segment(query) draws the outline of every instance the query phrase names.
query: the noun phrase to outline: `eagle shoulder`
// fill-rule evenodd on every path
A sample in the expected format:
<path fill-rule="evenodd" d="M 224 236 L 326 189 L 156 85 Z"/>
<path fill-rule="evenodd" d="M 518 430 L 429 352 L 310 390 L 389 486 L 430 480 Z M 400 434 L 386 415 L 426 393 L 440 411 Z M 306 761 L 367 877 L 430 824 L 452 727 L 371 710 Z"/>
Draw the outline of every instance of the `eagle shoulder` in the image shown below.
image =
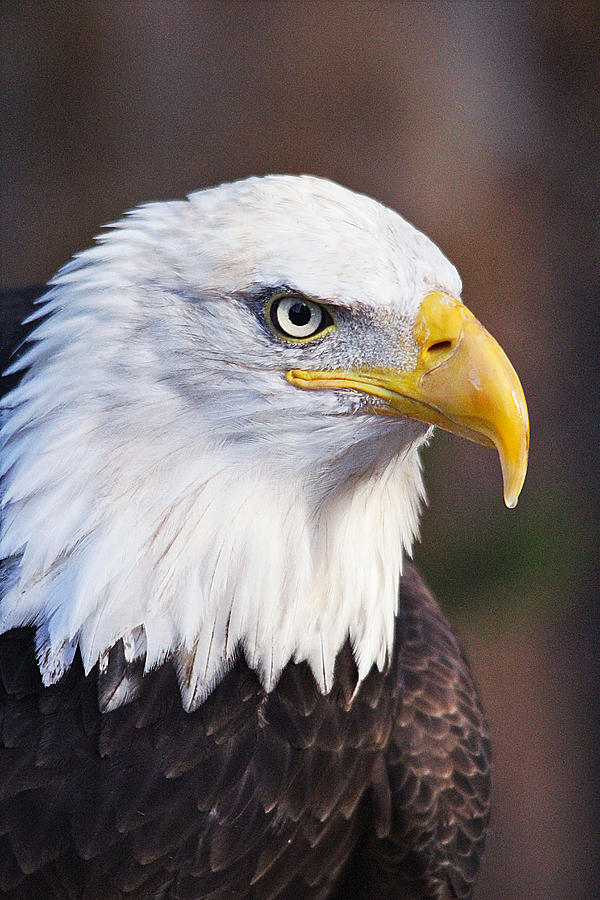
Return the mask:
<path fill-rule="evenodd" d="M 412 564 L 408 563 L 402 576 L 394 658 L 399 704 L 376 791 L 386 796 L 390 824 L 379 835 L 370 825 L 351 862 L 338 896 L 376 900 L 393 897 L 446 899 L 471 897 L 483 853 L 490 815 L 491 766 L 491 744 L 479 694 L 465 654 L 440 607 Z"/>

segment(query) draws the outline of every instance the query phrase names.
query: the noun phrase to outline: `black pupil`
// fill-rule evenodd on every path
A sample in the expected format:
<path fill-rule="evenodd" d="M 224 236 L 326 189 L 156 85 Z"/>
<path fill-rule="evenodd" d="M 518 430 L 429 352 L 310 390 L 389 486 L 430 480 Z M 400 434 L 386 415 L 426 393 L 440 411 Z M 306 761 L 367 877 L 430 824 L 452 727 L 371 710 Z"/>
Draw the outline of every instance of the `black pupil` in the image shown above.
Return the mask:
<path fill-rule="evenodd" d="M 289 318 L 292 324 L 298 327 L 306 326 L 311 318 L 311 309 L 307 304 L 300 302 L 296 302 L 289 308 L 288 313 Z"/>

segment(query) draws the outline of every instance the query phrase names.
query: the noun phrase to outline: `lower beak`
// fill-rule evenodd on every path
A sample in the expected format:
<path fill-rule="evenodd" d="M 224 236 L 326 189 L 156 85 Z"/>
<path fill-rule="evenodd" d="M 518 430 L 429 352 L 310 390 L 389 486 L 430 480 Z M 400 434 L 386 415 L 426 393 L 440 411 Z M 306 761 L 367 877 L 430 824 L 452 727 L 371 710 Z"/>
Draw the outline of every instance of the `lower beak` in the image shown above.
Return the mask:
<path fill-rule="evenodd" d="M 461 436 L 497 449 L 502 467 L 505 503 L 510 509 L 516 505 L 526 475 L 529 443 L 529 427 L 526 401 L 517 374 L 500 346 L 473 315 L 460 301 L 436 291 L 426 297 L 421 306 L 414 330 L 418 353 L 417 363 L 413 370 L 375 369 L 317 371 L 289 370 L 286 377 L 292 384 L 307 389 L 353 389 L 379 398 L 384 401 L 375 411 L 411 417 L 443 428 Z"/>

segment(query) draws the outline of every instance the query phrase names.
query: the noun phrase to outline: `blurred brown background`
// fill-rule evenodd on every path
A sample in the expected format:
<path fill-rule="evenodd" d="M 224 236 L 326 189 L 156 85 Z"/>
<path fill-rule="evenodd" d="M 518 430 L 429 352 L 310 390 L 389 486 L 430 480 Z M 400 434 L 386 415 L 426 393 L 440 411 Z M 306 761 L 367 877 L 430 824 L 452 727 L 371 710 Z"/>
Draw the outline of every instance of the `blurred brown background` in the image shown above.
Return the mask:
<path fill-rule="evenodd" d="M 462 272 L 466 301 L 504 346 L 522 378 L 530 406 L 533 433 L 530 472 L 517 510 L 502 508 L 500 468 L 491 453 L 440 434 L 425 458 L 431 505 L 425 517 L 418 561 L 462 633 L 478 675 L 494 736 L 496 764 L 493 829 L 477 896 L 482 900 L 559 900 L 597 897 L 600 716 L 597 654 L 600 626 L 596 573 L 599 493 L 597 375 L 600 338 L 598 261 L 600 61 L 598 3 L 552 2 L 188 2 L 95 0 L 52 4 L 4 0 L 2 6 L 1 205 L 2 286 L 10 287 L 44 281 L 74 252 L 87 246 L 101 225 L 141 201 L 178 197 L 194 189 L 251 174 L 278 172 L 321 174 L 372 195 L 400 211 L 437 241 Z"/>

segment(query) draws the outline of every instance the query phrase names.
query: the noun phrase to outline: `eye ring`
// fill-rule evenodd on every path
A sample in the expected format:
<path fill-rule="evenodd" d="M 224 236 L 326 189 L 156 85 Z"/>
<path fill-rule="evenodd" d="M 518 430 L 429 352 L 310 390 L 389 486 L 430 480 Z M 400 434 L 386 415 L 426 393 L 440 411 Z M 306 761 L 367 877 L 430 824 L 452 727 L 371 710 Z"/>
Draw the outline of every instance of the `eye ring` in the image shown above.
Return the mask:
<path fill-rule="evenodd" d="M 274 295 L 269 301 L 266 310 L 267 320 L 272 331 L 279 337 L 291 342 L 300 343 L 307 342 L 321 336 L 333 327 L 335 323 L 329 312 L 324 306 L 297 293 L 291 293 Z"/>

